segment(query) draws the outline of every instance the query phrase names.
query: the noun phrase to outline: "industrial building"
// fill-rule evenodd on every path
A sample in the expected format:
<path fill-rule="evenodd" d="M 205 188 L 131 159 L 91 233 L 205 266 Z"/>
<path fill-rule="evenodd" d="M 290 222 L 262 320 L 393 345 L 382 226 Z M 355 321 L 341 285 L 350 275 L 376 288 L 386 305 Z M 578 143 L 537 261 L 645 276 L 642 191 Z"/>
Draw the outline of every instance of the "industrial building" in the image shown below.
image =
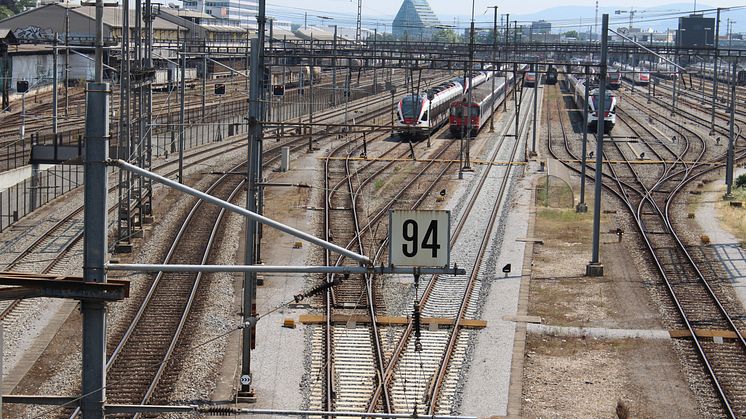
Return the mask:
<path fill-rule="evenodd" d="M 692 14 L 688 17 L 680 17 L 679 20 L 677 37 L 676 38 L 678 47 L 687 47 L 691 48 L 714 47 L 715 18 L 706 18 L 699 14 Z"/>

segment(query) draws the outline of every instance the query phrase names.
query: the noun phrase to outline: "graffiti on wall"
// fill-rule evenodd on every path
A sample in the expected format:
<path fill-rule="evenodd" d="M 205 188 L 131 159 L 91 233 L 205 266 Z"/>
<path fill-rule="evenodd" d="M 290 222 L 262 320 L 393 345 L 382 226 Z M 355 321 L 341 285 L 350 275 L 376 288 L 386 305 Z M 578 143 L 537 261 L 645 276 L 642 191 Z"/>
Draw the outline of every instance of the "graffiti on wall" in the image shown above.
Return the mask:
<path fill-rule="evenodd" d="M 37 26 L 27 26 L 29 27 L 16 29 L 14 33 L 18 39 L 33 40 L 45 40 L 53 38 L 53 32 L 49 29 L 43 29 Z"/>

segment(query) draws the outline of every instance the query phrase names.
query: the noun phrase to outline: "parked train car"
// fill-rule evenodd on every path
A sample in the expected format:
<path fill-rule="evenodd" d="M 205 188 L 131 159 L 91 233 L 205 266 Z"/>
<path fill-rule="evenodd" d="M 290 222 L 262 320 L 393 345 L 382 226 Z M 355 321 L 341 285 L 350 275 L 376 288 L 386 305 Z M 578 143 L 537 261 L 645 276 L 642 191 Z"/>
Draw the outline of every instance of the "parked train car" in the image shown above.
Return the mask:
<path fill-rule="evenodd" d="M 664 79 L 674 79 L 678 71 L 676 67 L 669 63 L 657 63 L 644 60 L 639 62 L 640 67 L 648 69 L 653 76 Z"/>
<path fill-rule="evenodd" d="M 713 80 L 714 76 L 714 66 L 709 63 L 704 65 L 703 69 L 700 65 L 693 65 L 687 68 L 687 71 L 691 74 L 695 74 L 710 80 Z M 718 81 L 726 83 L 732 83 L 732 65 L 724 66 L 726 65 L 718 65 L 717 74 Z M 736 72 L 736 81 L 737 85 L 746 85 L 746 69 L 739 66 Z"/>
<path fill-rule="evenodd" d="M 463 85 L 456 79 L 438 85 L 424 93 L 412 94 L 406 96 L 400 100 L 397 106 L 397 121 L 395 129 L 400 138 L 407 140 L 420 140 L 426 138 L 432 129 L 436 129 L 447 120 L 449 105 L 463 94 Z"/>
<path fill-rule="evenodd" d="M 475 137 L 479 131 L 485 124 L 492 114 L 493 109 L 497 109 L 504 99 L 506 94 L 511 91 L 514 85 L 513 73 L 507 73 L 507 78 L 501 77 L 495 79 L 495 86 L 493 91 L 492 83 L 484 83 L 477 87 L 472 92 L 472 98 L 471 103 L 465 98 L 451 102 L 449 113 L 449 131 L 454 138 L 461 138 L 465 136 L 468 129 L 470 137 Z M 469 117 L 464 117 L 466 113 Z"/>
<path fill-rule="evenodd" d="M 622 78 L 626 79 L 635 85 L 646 86 L 650 83 L 650 72 L 646 69 L 639 67 L 632 66 L 624 64 L 617 63 L 612 63 L 612 68 L 621 72 Z"/>
<path fill-rule="evenodd" d="M 152 83 L 152 89 L 157 91 L 164 90 L 172 90 L 179 87 L 181 79 L 181 69 L 176 67 L 165 69 L 159 69 L 155 70 L 154 79 Z M 198 82 L 197 69 L 195 68 L 186 68 L 184 73 L 185 87 L 194 88 Z"/>
<path fill-rule="evenodd" d="M 621 86 L 621 80 L 622 76 L 620 71 L 612 68 L 613 69 L 609 69 L 607 79 L 607 88 L 614 90 L 618 90 Z"/>
<path fill-rule="evenodd" d="M 524 86 L 529 87 L 533 87 L 536 85 L 537 81 L 537 73 L 535 72 L 526 72 L 525 75 L 524 82 Z"/>
<path fill-rule="evenodd" d="M 545 83 L 549 85 L 553 85 L 557 83 L 558 75 L 558 71 L 556 67 L 550 66 L 547 71 L 546 79 Z"/>
<path fill-rule="evenodd" d="M 572 75 L 568 75 L 567 80 L 573 94 L 573 98 L 578 108 L 582 110 L 587 106 L 588 112 L 587 125 L 591 131 L 597 129 L 598 119 L 601 113 L 597 111 L 600 107 L 600 94 L 599 89 L 593 89 L 589 91 L 589 102 L 586 106 L 584 102 L 585 96 L 585 84 L 586 80 L 583 78 L 577 78 Z M 614 127 L 616 123 L 616 116 L 615 112 L 617 103 L 617 97 L 612 91 L 606 91 L 605 94 L 603 118 L 604 120 L 604 132 L 609 133 Z"/>
<path fill-rule="evenodd" d="M 442 126 L 448 119 L 448 112 L 450 104 L 468 91 L 471 85 L 475 87 L 483 84 L 493 76 L 494 72 L 489 70 L 472 73 L 470 78 L 455 78 L 432 88 L 422 93 L 406 96 L 400 100 L 397 106 L 397 122 L 395 129 L 400 138 L 408 140 L 420 140 L 426 138 L 430 131 Z"/>

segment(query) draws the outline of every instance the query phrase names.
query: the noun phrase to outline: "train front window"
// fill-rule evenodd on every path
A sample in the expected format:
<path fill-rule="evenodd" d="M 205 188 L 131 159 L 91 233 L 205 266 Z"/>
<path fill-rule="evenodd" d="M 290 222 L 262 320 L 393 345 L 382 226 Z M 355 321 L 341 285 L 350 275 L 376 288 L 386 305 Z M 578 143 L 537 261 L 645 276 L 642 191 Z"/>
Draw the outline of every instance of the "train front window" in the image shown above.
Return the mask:
<path fill-rule="evenodd" d="M 607 94 L 606 96 L 605 105 L 605 111 L 610 111 L 610 110 L 612 103 L 612 96 Z M 599 102 L 598 95 L 594 95 L 592 98 L 593 106 L 594 110 L 599 108 Z"/>
<path fill-rule="evenodd" d="M 402 115 L 403 118 L 409 118 L 416 119 L 419 117 L 421 105 L 421 101 L 419 97 L 410 95 L 403 98 L 401 103 Z"/>

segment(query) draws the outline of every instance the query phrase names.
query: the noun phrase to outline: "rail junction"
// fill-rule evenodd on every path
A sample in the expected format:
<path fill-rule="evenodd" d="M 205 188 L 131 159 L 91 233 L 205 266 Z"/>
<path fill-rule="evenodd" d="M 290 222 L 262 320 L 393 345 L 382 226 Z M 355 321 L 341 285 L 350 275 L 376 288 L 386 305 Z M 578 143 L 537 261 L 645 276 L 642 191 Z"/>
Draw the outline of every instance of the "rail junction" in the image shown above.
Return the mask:
<path fill-rule="evenodd" d="M 617 364 L 613 384 L 580 377 L 595 401 L 561 408 L 566 416 L 662 415 L 677 405 L 678 416 L 746 417 L 746 303 L 736 261 L 724 262 L 712 222 L 715 205 L 702 194 L 724 203 L 719 211 L 741 211 L 738 181 L 746 151 L 741 140 L 746 92 L 736 77 L 743 50 L 611 42 L 606 14 L 600 43 L 519 43 L 506 39 L 487 44 L 368 41 L 280 40 L 265 34 L 262 10 L 257 37 L 234 44 L 146 39 L 146 45 L 123 43 L 118 65 L 104 67 L 102 51 L 113 39 L 75 40 L 96 53 L 96 77 L 83 88 L 65 88 L 64 118 L 58 116 L 57 79 L 51 93 L 40 90 L 0 117 L 0 171 L 29 170 L 29 178 L 0 194 L 0 295 L 4 365 L 1 407 L 9 417 L 135 417 L 175 414 L 328 417 L 419 417 L 546 416 L 556 407 L 551 376 L 572 370 L 587 361 L 603 372 L 632 352 L 626 345 L 649 345 L 654 338 L 666 342 L 659 355 L 676 371 L 655 370 L 645 379 L 639 368 Z M 606 79 L 614 63 L 654 57 L 674 65 L 674 74 L 641 86 L 630 76 L 612 91 Z M 160 87 L 153 68 L 154 51 L 168 51 L 182 78 Z M 732 68 L 726 80 L 711 79 L 680 64 L 697 62 Z M 462 87 L 460 108 L 441 104 L 443 85 Z M 579 283 L 621 299 L 603 304 L 573 288 Z M 487 96 L 470 97 L 477 71 L 493 86 Z M 423 138 L 404 137 L 405 124 L 424 124 Z M 619 350 L 595 359 L 597 340 Z M 648 395 L 659 379 L 666 394 L 659 401 Z M 570 80 L 585 79 L 583 102 Z M 201 75 L 188 82 L 185 70 L 199 66 Z M 620 307 L 643 299 L 639 313 Z M 422 107 L 409 116 L 405 97 Z M 567 396 L 582 399 L 584 391 L 571 387 Z M 436 123 L 436 112 L 448 112 L 444 124 Z M 463 123 L 460 137 L 447 125 Z M 726 181 L 724 195 L 711 181 Z M 644 283 L 630 292 L 627 283 Z"/>

